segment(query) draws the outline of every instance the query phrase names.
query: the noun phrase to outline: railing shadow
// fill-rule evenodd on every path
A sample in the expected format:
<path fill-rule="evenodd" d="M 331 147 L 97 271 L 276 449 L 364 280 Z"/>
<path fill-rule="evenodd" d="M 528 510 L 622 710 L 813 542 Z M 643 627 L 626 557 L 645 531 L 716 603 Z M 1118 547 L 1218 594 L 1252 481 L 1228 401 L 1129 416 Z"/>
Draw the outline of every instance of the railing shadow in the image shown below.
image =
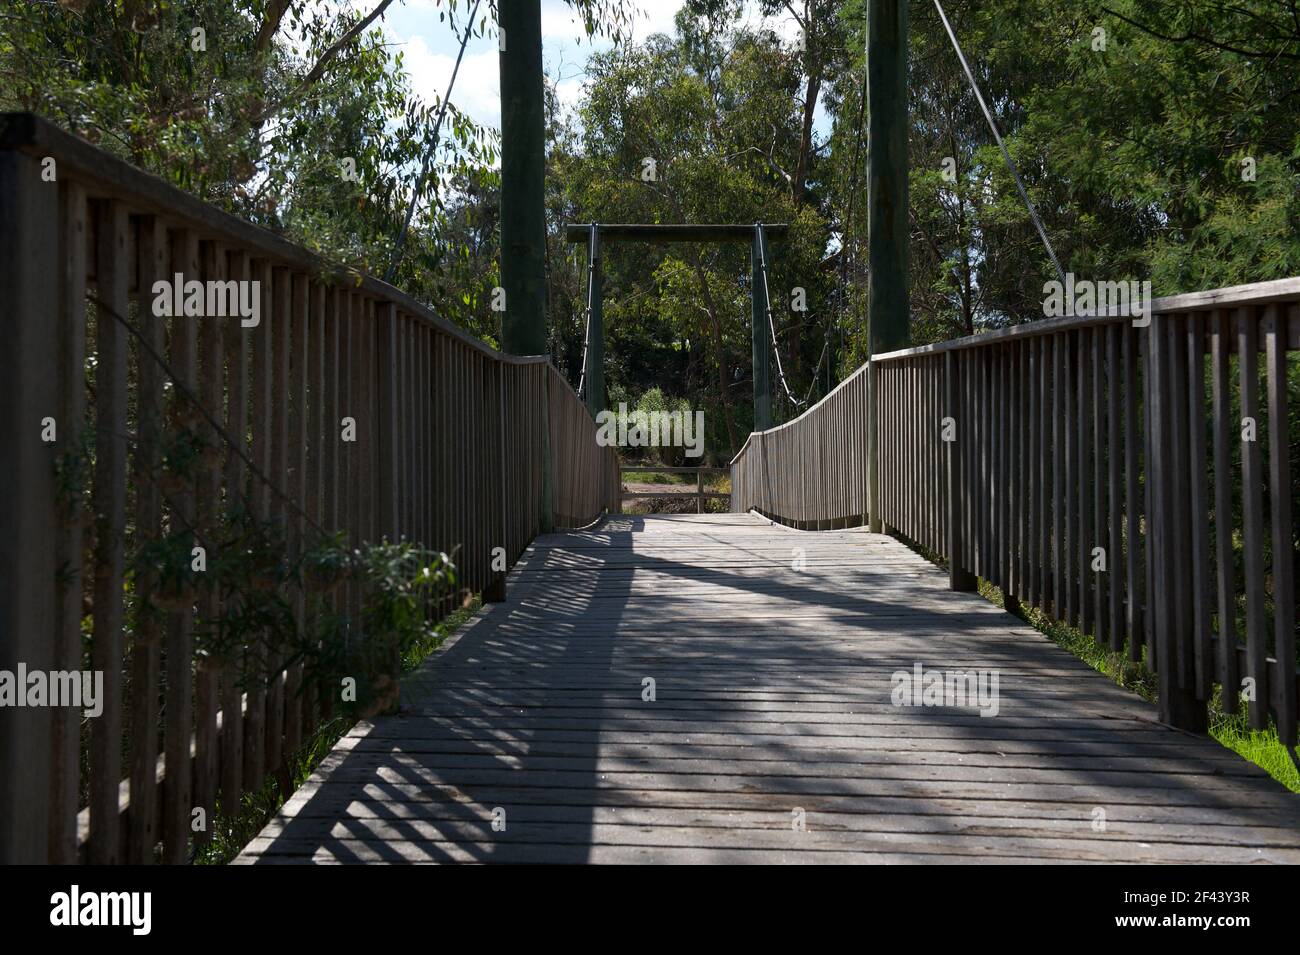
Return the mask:
<path fill-rule="evenodd" d="M 427 685 L 411 716 L 380 721 L 349 750 L 334 755 L 329 774 L 265 848 L 268 862 L 283 854 L 335 861 L 587 862 L 600 847 L 622 839 L 651 855 L 681 850 L 673 839 L 699 837 L 699 861 L 724 861 L 754 840 L 802 845 L 790 831 L 789 807 L 803 806 L 821 832 L 808 837 L 829 852 L 895 851 L 911 856 L 1119 860 L 1127 853 L 1213 853 L 1300 848 L 1300 805 L 1254 767 L 1212 743 L 1157 726 L 1153 709 L 991 604 L 948 590 L 941 570 L 894 545 L 876 565 L 864 545 L 861 563 L 819 557 L 827 534 L 788 532 L 809 563 L 800 571 L 719 527 L 716 539 L 728 556 L 715 562 L 637 543 L 648 520 L 624 518 L 586 534 L 540 539 L 538 553 L 512 579 L 510 603 L 471 628 L 426 670 Z M 926 669 L 999 671 L 999 713 L 982 718 L 974 706 L 893 707 L 891 675 L 919 664 Z M 746 630 L 727 592 L 764 611 L 763 623 Z M 658 674 L 658 709 L 643 709 L 640 676 Z M 1095 808 L 1105 808 L 1110 828 L 1095 829 Z M 632 586 L 637 573 L 654 575 L 655 587 Z M 504 830 L 491 826 L 497 808 L 505 809 Z"/>

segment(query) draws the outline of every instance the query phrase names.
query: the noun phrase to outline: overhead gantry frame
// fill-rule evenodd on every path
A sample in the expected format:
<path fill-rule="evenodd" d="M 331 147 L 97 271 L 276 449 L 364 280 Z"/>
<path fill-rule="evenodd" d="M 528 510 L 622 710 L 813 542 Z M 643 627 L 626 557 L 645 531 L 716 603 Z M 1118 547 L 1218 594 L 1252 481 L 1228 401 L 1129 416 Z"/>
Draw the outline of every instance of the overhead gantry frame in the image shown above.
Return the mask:
<path fill-rule="evenodd" d="M 679 242 L 751 242 L 751 288 L 752 348 L 755 431 L 771 427 L 770 348 L 770 304 L 767 285 L 767 238 L 782 239 L 788 231 L 788 223 L 760 224 L 571 224 L 566 227 L 566 240 L 572 243 L 588 245 L 589 291 L 588 320 L 583 372 L 585 403 L 593 417 L 603 409 L 604 395 L 603 361 L 603 282 L 600 268 L 602 242 L 639 241 L 657 244 Z"/>

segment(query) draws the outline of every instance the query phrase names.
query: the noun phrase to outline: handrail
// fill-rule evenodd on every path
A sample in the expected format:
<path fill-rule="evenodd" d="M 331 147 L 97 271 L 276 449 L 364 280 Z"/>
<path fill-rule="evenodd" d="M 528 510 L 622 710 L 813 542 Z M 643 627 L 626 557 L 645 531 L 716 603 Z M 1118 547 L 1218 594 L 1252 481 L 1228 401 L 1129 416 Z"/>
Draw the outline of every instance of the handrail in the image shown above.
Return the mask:
<path fill-rule="evenodd" d="M 336 266 L 283 238 L 214 208 L 29 113 L 0 117 L 0 284 L 10 345 L 0 353 L 0 439 L 12 453 L 0 482 L 0 565 L 6 585 L 0 608 L 0 670 L 81 671 L 83 602 L 93 600 L 92 666 L 104 679 L 103 713 L 90 721 L 88 799 L 82 800 L 81 714 L 74 709 L 9 708 L 0 722 L 0 861 L 182 862 L 210 833 L 218 812 L 237 814 L 241 797 L 283 768 L 333 703 L 313 694 L 306 665 L 278 647 L 241 646 L 217 656 L 198 647 L 193 600 L 179 596 L 160 618 L 127 614 L 128 551 L 188 527 L 209 544 L 234 512 L 282 530 L 290 562 L 311 544 L 313 527 L 344 534 L 350 548 L 387 538 L 454 555 L 458 592 L 426 607 L 432 619 L 459 605 L 467 592 L 503 600 L 505 573 L 540 531 L 587 525 L 618 505 L 616 451 L 598 446 L 594 421 L 546 356 L 505 356 L 379 279 Z M 156 313 L 155 286 L 176 276 L 246 292 L 247 318 Z M 350 579 L 328 594 L 334 611 L 359 620 L 360 587 Z M 218 619 L 222 597 L 209 588 L 198 597 L 202 619 Z M 306 626 L 306 596 L 286 593 L 298 628 Z M 197 442 L 182 473 L 169 447 Z M 209 823 L 196 834 L 189 824 L 197 808 Z M 242 663 L 256 671 L 245 687 Z"/>
<path fill-rule="evenodd" d="M 95 194 L 131 196 L 133 212 L 159 215 L 178 226 L 189 227 L 277 263 L 344 284 L 394 304 L 414 318 L 435 327 L 476 351 L 508 364 L 541 364 L 549 361 L 548 356 L 516 356 L 500 352 L 444 318 L 419 301 L 381 279 L 340 266 L 268 230 L 215 207 L 175 187 L 155 175 L 123 161 L 33 113 L 0 113 L 0 150 L 15 150 L 40 159 L 53 156 L 65 176 L 70 170 L 78 182 Z"/>
<path fill-rule="evenodd" d="M 751 510 L 800 528 L 820 529 L 872 522 L 946 561 L 953 589 L 970 589 L 982 578 L 1002 589 L 1010 607 L 1032 606 L 1147 664 L 1160 678 L 1160 718 L 1174 725 L 1202 732 L 1214 685 L 1224 686 L 1223 709 L 1232 714 L 1243 695 L 1252 728 L 1264 728 L 1272 717 L 1285 744 L 1297 739 L 1296 591 L 1291 448 L 1300 437 L 1291 432 L 1288 391 L 1300 348 L 1300 277 L 1155 299 L 1147 322 L 1110 312 L 1040 321 L 875 356 L 816 405 L 777 428 L 751 434 L 732 462 L 733 511 Z M 876 462 L 868 461 L 868 423 L 875 418 Z"/>
<path fill-rule="evenodd" d="M 983 346 L 998 341 L 1046 335 L 1109 324 L 1133 323 L 1133 319 L 1116 305 L 1103 312 L 1053 318 L 1047 318 L 991 330 L 943 342 L 897 350 L 872 357 L 871 362 L 882 362 L 925 354 L 932 354 Z M 1221 308 L 1257 306 L 1300 299 L 1300 278 L 1288 278 L 1152 299 L 1151 312 L 1153 316 L 1208 311 Z"/>

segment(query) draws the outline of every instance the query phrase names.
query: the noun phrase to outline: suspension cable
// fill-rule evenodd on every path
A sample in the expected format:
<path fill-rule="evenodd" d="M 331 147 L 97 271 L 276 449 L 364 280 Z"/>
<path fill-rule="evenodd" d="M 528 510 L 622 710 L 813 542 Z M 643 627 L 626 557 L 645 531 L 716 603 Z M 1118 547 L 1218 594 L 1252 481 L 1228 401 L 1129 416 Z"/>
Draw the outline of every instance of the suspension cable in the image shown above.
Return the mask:
<path fill-rule="evenodd" d="M 591 319 L 594 301 L 595 271 L 597 267 L 597 236 L 598 224 L 594 222 L 590 226 L 587 295 L 586 316 L 579 384 L 576 393 L 581 399 L 584 395 L 588 351 L 590 345 Z"/>
<path fill-rule="evenodd" d="M 1043 224 L 1029 196 L 1014 162 L 1007 148 L 994 118 L 982 95 L 954 31 L 939 0 L 933 0 L 943 25 L 952 43 L 968 81 L 1014 179 L 1031 218 L 1062 283 L 1066 283 L 1065 274 L 1053 249 Z"/>
<path fill-rule="evenodd" d="M 810 381 L 809 389 L 805 396 L 803 404 L 806 404 L 810 399 L 816 384 L 818 375 L 825 360 L 828 352 L 830 341 L 829 331 L 825 338 L 822 352 Z"/>
<path fill-rule="evenodd" d="M 473 32 L 473 25 L 481 0 L 475 0 L 474 6 L 470 13 L 446 92 L 440 105 L 429 146 L 424 156 L 420 173 L 414 185 L 402 228 L 398 234 L 389 264 L 384 276 L 385 282 L 391 282 L 401 259 L 407 233 L 411 223 L 420 191 L 427 176 L 439 141 L 440 128 L 444 118 L 468 41 Z"/>
<path fill-rule="evenodd" d="M 788 399 L 795 408 L 804 404 L 793 393 L 788 385 L 781 361 L 771 305 L 770 292 L 768 282 L 765 236 L 761 222 L 756 224 L 756 230 L 759 258 L 760 272 L 763 284 L 765 309 L 779 380 Z"/>

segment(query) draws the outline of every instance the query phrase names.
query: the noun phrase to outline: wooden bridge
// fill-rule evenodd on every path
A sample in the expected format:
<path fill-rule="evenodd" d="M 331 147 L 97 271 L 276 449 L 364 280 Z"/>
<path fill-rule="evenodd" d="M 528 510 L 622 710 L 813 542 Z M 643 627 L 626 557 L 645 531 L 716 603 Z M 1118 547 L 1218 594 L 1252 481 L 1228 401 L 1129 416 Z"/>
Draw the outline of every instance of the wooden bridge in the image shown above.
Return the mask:
<path fill-rule="evenodd" d="M 594 530 L 540 536 L 510 576 L 510 601 L 493 605 L 409 681 L 410 713 L 357 726 L 239 860 L 243 862 L 1300 862 L 1300 802 L 1260 770 L 1210 740 L 1160 726 L 1150 707 L 977 595 L 949 591 L 944 573 L 892 538 L 856 530 L 801 533 L 750 515 L 611 517 Z M 912 674 L 918 664 L 928 671 L 998 674 L 997 714 L 982 717 L 978 706 L 894 706 L 894 673 Z"/>
<path fill-rule="evenodd" d="M 874 358 L 805 415 L 751 437 L 730 467 L 732 515 L 619 516 L 618 465 L 578 398 L 545 358 L 500 355 L 385 283 L 333 268 L 286 241 L 207 206 L 27 114 L 0 117 L 0 279 L 10 340 L 0 356 L 0 443 L 11 452 L 0 482 L 0 671 L 96 671 L 106 678 L 100 715 L 40 705 L 0 713 L 0 860 L 182 862 L 269 777 L 288 779 L 288 764 L 336 704 L 271 629 L 233 646 L 218 639 L 242 592 L 210 587 L 148 611 L 157 583 L 136 552 L 187 531 L 220 543 L 235 513 L 278 529 L 290 563 L 321 529 L 350 543 L 404 539 L 456 555 L 459 587 L 491 603 L 406 684 L 406 713 L 358 723 L 240 861 L 620 861 L 735 860 L 1300 861 L 1300 800 L 1204 735 L 1210 699 L 1297 743 L 1294 383 L 1300 343 L 1300 279 L 1159 299 L 1149 324 L 1114 314 L 1044 321 Z M 1158 674 L 1159 706 L 1147 706 L 972 591 L 982 579 L 1010 606 L 1072 625 Z M 203 282 L 259 282 L 260 323 L 155 312 L 152 289 L 177 273 Z M 314 604 L 299 579 L 264 571 L 299 633 L 332 616 L 359 619 L 363 587 L 351 580 Z M 191 470 L 175 468 L 179 439 L 198 440 Z M 447 612 L 448 600 L 427 601 L 430 619 Z"/>

